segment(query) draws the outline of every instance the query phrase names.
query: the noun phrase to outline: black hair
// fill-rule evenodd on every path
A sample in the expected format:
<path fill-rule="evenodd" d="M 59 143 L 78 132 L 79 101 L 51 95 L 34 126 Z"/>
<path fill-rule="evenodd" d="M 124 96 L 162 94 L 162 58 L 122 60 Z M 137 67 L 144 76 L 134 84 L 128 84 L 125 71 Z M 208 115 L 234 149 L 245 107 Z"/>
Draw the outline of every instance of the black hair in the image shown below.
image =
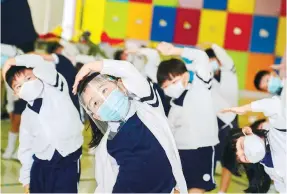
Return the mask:
<path fill-rule="evenodd" d="M 50 42 L 48 45 L 46 50 L 48 54 L 49 53 L 50 54 L 55 53 L 58 48 L 63 47 L 60 43 L 56 42 Z"/>
<path fill-rule="evenodd" d="M 250 125 L 250 128 L 255 129 L 259 129 L 259 125 L 267 121 L 265 120 L 267 119 L 261 119 L 256 121 Z"/>
<path fill-rule="evenodd" d="M 213 49 L 211 48 L 206 49 L 205 51 L 209 58 L 217 58 L 215 53 Z"/>
<path fill-rule="evenodd" d="M 121 57 L 124 52 L 124 50 L 117 50 L 114 54 L 114 60 L 122 60 L 122 58 Z"/>
<path fill-rule="evenodd" d="M 77 62 L 75 67 L 78 73 L 79 70 L 80 72 L 80 70 L 83 66 L 84 64 L 80 62 Z"/>
<path fill-rule="evenodd" d="M 265 70 L 262 70 L 258 72 L 257 73 L 255 76 L 254 81 L 254 85 L 257 90 L 262 90 L 260 87 L 260 83 L 263 77 L 266 75 L 270 74 L 270 72 Z"/>
<path fill-rule="evenodd" d="M 5 77 L 6 81 L 9 86 L 9 87 L 13 89 L 12 87 L 12 83 L 14 80 L 16 75 L 20 75 L 22 73 L 27 69 L 31 69 L 33 68 L 28 68 L 24 66 L 13 66 L 6 72 Z"/>
<path fill-rule="evenodd" d="M 166 80 L 171 80 L 171 76 L 176 76 L 181 75 L 187 72 L 189 72 L 188 71 L 184 62 L 178 59 L 173 58 L 173 59 L 162 61 L 159 65 L 157 73 L 157 77 L 158 83 L 161 87 Z"/>

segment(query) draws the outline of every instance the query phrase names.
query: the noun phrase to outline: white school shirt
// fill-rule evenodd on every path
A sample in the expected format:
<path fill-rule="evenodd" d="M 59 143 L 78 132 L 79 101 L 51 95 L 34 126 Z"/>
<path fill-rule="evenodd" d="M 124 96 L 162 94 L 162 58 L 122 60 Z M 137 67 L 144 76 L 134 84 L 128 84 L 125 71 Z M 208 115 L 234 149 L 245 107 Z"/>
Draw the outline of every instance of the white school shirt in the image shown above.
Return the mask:
<path fill-rule="evenodd" d="M 214 78 L 213 77 L 212 98 L 213 96 L 215 110 L 218 118 L 223 121 L 226 125 L 222 127 L 224 128 L 228 125 L 231 125 L 231 122 L 235 119 L 236 115 L 235 113 L 221 113 L 220 111 L 226 108 L 238 106 L 238 82 L 234 63 L 232 59 L 226 52 L 224 49 L 216 44 L 212 44 L 211 48 L 212 48 L 216 56 L 220 62 L 222 66 L 220 68 L 221 73 L 220 76 L 220 82 L 219 82 Z M 234 126 L 230 126 L 231 128 Z"/>
<path fill-rule="evenodd" d="M 153 134 L 165 151 L 171 165 L 174 176 L 177 184 L 176 187 L 181 193 L 187 193 L 187 188 L 183 173 L 180 159 L 173 136 L 164 113 L 163 107 L 160 101 L 160 97 L 156 91 L 152 89 L 152 84 L 148 82 L 132 64 L 126 61 L 107 60 L 103 60 L 103 68 L 100 74 L 106 74 L 121 78 L 126 89 L 138 99 L 133 101 L 133 111 L 136 111 L 139 118 Z M 119 166 L 117 164 L 115 160 L 107 151 L 107 139 L 111 128 L 108 128 L 108 130 L 102 139 L 99 145 L 96 149 L 95 157 L 96 161 L 95 176 L 96 174 L 97 187 L 95 193 L 111 193 L 117 178 Z"/>
<path fill-rule="evenodd" d="M 182 57 L 193 61 L 191 65 L 187 65 L 187 69 L 189 70 L 192 68 L 195 73 L 193 81 L 188 87 L 188 91 L 184 99 L 183 106 L 178 106 L 171 102 L 171 108 L 168 117 L 169 122 L 171 126 L 175 139 L 178 149 L 185 150 L 192 149 L 196 149 L 202 147 L 214 146 L 219 143 L 218 134 L 218 126 L 212 97 L 211 93 L 212 81 L 212 70 L 209 64 L 209 58 L 205 52 L 197 49 L 184 48 L 182 55 Z"/>
<path fill-rule="evenodd" d="M 70 97 L 67 83 L 63 76 L 56 71 L 54 64 L 43 60 L 43 58 L 37 55 L 21 55 L 15 57 L 17 66 L 33 67 L 33 74 L 43 82 L 44 88 L 40 96 L 41 100 L 28 101 L 28 105 L 22 114 L 21 118 L 18 157 L 22 165 L 20 172 L 20 176 L 19 181 L 24 185 L 29 184 L 30 180 L 30 172 L 33 161 L 32 155 L 33 157 L 34 153 L 36 157 L 43 160 L 51 160 L 56 149 L 63 157 L 64 157 L 72 153 L 81 147 L 83 142 L 83 138 L 82 133 L 83 125 L 80 119 L 79 114 Z"/>
<path fill-rule="evenodd" d="M 279 131 L 278 129 L 286 129 L 286 117 L 282 113 L 282 103 L 278 95 L 273 97 L 255 101 L 251 103 L 251 107 L 253 112 L 263 112 L 266 117 L 268 117 L 269 123 L 269 132 L 267 137 L 269 141 L 271 152 L 274 167 L 275 173 L 284 181 L 282 185 L 286 185 L 286 158 L 286 132 Z M 279 190 L 282 190 L 282 188 L 275 188 Z M 286 193 L 286 188 L 284 188 L 284 189 Z"/>
<path fill-rule="evenodd" d="M 157 50 L 149 48 L 141 48 L 139 51 L 140 54 L 145 56 L 146 58 L 146 62 L 144 67 L 144 71 L 142 73 L 145 77 L 149 77 L 154 83 L 157 83 L 157 70 L 159 65 L 161 61 L 160 55 L 159 54 Z"/>
<path fill-rule="evenodd" d="M 221 73 L 221 79 L 219 84 L 215 78 L 213 84 L 214 88 L 217 88 L 219 92 L 222 96 L 228 103 L 231 107 L 235 107 L 238 106 L 239 89 L 238 88 L 238 81 L 236 73 L 236 69 L 233 61 L 231 57 L 227 54 L 225 50 L 219 46 L 213 43 L 211 47 L 215 53 L 216 56 L 220 62 L 222 66 L 220 67 Z"/>

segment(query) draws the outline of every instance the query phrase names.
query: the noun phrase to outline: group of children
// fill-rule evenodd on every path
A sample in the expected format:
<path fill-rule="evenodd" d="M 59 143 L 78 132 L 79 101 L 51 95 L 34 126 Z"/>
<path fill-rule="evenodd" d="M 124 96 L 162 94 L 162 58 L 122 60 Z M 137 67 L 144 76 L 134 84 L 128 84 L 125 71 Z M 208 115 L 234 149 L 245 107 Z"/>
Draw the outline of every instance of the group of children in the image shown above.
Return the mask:
<path fill-rule="evenodd" d="M 180 48 L 162 41 L 155 49 L 141 47 L 116 51 L 113 59 L 96 60 L 94 57 L 78 55 L 65 58 L 65 46 L 57 45 L 49 50 L 50 54 L 19 54 L 9 55 L 1 51 L 1 56 L 7 56 L 1 72 L 9 90 L 13 90 L 15 96 L 27 103 L 21 117 L 18 157 L 22 165 L 19 179 L 23 186 L 32 193 L 51 192 L 77 193 L 80 174 L 80 162 L 83 140 L 82 134 L 83 124 L 81 107 L 89 117 L 92 133 L 91 147 L 95 149 L 97 193 L 202 193 L 213 190 L 216 186 L 214 176 L 217 160 L 223 166 L 219 191 L 223 193 L 227 191 L 235 165 L 233 161 L 241 163 L 262 163 L 265 171 L 274 182 L 277 191 L 286 193 L 286 138 L 286 116 L 284 79 L 268 71 L 259 71 L 253 82 L 257 89 L 267 91 L 278 96 L 254 102 L 238 108 L 238 91 L 236 69 L 233 60 L 222 48 L 215 44 L 209 44 L 209 49 L 191 48 Z M 249 111 L 263 112 L 269 121 L 260 126 L 261 130 L 246 127 L 238 130 L 237 114 L 243 114 Z M 161 62 L 160 54 L 171 58 Z M 228 148 L 232 150 L 233 156 L 228 155 Z M 1 47 L 14 48 L 9 45 L 1 45 Z"/>

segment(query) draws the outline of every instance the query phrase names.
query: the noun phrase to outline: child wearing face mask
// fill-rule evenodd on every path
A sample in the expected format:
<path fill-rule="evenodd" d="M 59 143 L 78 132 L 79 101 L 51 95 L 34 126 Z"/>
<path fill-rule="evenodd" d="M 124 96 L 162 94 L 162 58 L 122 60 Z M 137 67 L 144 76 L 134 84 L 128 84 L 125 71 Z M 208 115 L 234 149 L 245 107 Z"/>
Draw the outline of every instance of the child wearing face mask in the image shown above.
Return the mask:
<path fill-rule="evenodd" d="M 223 48 L 215 44 L 209 44 L 210 48 L 206 49 L 205 51 L 209 57 L 209 61 L 214 73 L 213 80 L 212 95 L 216 111 L 219 130 L 219 139 L 220 143 L 216 147 L 216 161 L 220 161 L 222 166 L 222 173 L 219 191 L 219 193 L 226 193 L 231 180 L 231 167 L 227 162 L 223 161 L 223 154 L 224 148 L 226 144 L 227 139 L 226 139 L 230 129 L 238 127 L 237 115 L 233 113 L 225 114 L 220 113 L 221 110 L 225 108 L 238 105 L 238 82 L 234 63 L 232 59 L 226 52 Z"/>
<path fill-rule="evenodd" d="M 218 136 L 218 129 L 211 91 L 212 83 L 212 69 L 209 63 L 209 59 L 205 52 L 197 49 L 189 48 L 178 48 L 168 43 L 163 42 L 156 47 L 163 55 L 172 56 L 180 56 L 187 59 L 193 63 L 186 65 L 181 60 L 175 59 L 171 59 L 160 63 L 157 73 L 157 79 L 159 84 L 163 89 L 166 95 L 172 97 L 171 104 L 171 109 L 169 113 L 168 118 L 178 148 L 182 163 L 184 175 L 186 180 L 189 193 L 202 193 L 213 190 L 215 187 L 214 173 L 215 155 L 215 150 L 214 146 L 219 143 Z M 188 83 L 189 79 L 189 69 L 195 72 L 194 78 L 191 84 Z"/>
<path fill-rule="evenodd" d="M 30 193 L 55 192 L 75 193 L 77 192 L 80 175 L 80 157 L 82 152 L 81 148 L 83 141 L 82 133 L 83 125 L 80 119 L 77 109 L 73 103 L 69 94 L 69 88 L 67 82 L 63 76 L 56 71 L 55 64 L 49 61 L 45 61 L 40 55 L 28 54 L 26 55 L 20 55 L 8 60 L 3 68 L 3 76 L 8 85 L 12 88 L 16 96 L 24 100 L 28 103 L 26 108 L 22 115 L 20 129 L 20 141 L 18 157 L 22 165 L 19 180 L 27 190 L 30 186 Z M 57 62 L 56 56 L 54 56 Z"/>
<path fill-rule="evenodd" d="M 238 152 L 239 157 L 242 162 L 249 162 L 254 163 L 260 161 L 264 166 L 265 171 L 274 181 L 275 187 L 278 192 L 286 193 L 286 115 L 286 108 L 279 97 L 275 96 L 273 97 L 255 101 L 250 104 L 245 105 L 240 107 L 235 107 L 223 110 L 223 112 L 233 112 L 237 114 L 244 114 L 250 111 L 253 112 L 263 112 L 266 117 L 268 117 L 269 123 L 267 128 L 268 132 L 266 138 L 268 141 L 270 148 L 270 154 L 266 155 L 264 153 L 262 158 L 258 156 L 262 156 L 261 151 L 265 151 L 258 138 L 253 136 L 250 128 L 245 128 L 244 133 L 252 137 L 247 136 L 249 140 L 244 140 L 247 138 L 242 138 L 238 143 L 236 147 Z M 244 144 L 244 146 L 239 146 Z"/>
<path fill-rule="evenodd" d="M 282 80 L 275 72 L 264 70 L 262 70 L 256 73 L 254 80 L 254 86 L 255 86 L 257 90 L 261 91 L 268 92 L 273 95 L 278 95 L 279 97 L 282 93 L 282 91 L 285 81 L 285 79 Z"/>
<path fill-rule="evenodd" d="M 147 81 L 135 67 L 130 62 L 115 60 L 105 60 L 88 63 L 84 65 L 79 72 L 75 80 L 74 91 L 78 93 L 81 104 L 92 121 L 92 127 L 93 137 L 91 146 L 96 148 L 96 176 L 97 184 L 96 193 L 170 193 L 176 190 L 183 193 L 187 192 L 179 155 L 169 126 L 165 116 L 159 96 L 152 83 Z"/>

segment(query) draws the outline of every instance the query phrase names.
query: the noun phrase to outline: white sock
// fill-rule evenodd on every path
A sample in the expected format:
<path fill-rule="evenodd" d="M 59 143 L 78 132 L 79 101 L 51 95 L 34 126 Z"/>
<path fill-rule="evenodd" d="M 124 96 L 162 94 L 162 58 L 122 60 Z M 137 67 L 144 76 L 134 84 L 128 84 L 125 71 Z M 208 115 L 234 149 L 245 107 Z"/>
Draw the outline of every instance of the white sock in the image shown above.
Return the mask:
<path fill-rule="evenodd" d="M 225 194 L 225 192 L 219 191 L 218 194 Z"/>
<path fill-rule="evenodd" d="M 15 150 L 16 142 L 18 138 L 18 133 L 14 133 L 9 131 L 8 138 L 8 143 L 6 149 L 6 151 L 13 152 Z"/>

